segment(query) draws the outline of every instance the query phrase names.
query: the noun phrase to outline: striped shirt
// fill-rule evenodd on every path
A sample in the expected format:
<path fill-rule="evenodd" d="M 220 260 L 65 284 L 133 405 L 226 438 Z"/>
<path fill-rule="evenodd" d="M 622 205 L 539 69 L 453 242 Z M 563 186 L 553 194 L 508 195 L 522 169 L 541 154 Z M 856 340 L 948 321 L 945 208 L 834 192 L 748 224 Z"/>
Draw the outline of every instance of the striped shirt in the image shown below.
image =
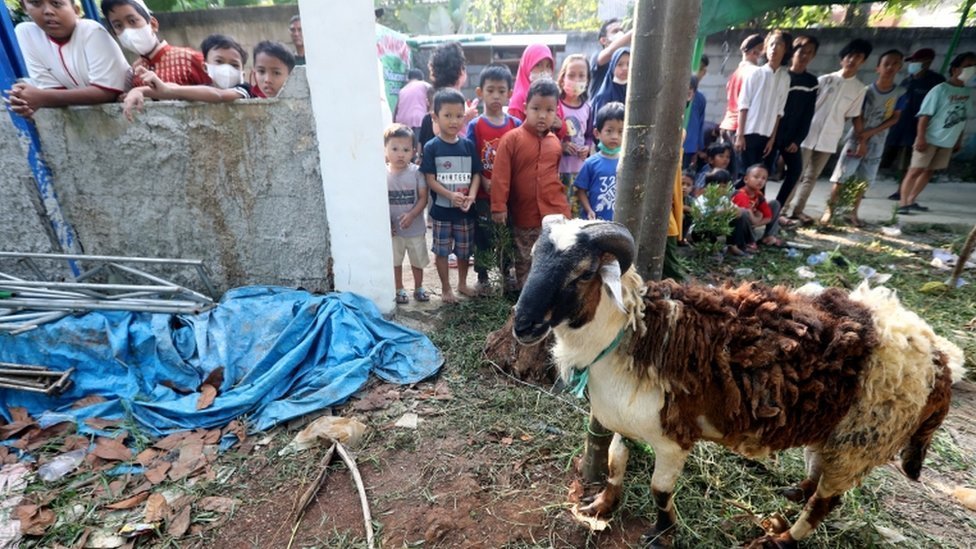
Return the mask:
<path fill-rule="evenodd" d="M 192 49 L 183 47 L 172 47 L 163 40 L 161 47 L 157 53 L 151 57 L 139 57 L 133 64 L 133 69 L 141 66 L 154 72 L 164 82 L 181 85 L 211 85 L 211 80 L 204 65 L 204 60 L 201 53 Z M 133 76 L 132 81 L 133 87 L 145 85 L 138 76 Z"/>

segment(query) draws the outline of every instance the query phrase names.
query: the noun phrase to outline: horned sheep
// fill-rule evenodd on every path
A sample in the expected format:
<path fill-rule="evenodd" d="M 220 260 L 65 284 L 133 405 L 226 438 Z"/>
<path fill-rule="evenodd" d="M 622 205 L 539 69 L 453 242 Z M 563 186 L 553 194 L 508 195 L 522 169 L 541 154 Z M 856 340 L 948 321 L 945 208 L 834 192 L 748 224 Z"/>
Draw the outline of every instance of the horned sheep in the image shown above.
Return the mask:
<path fill-rule="evenodd" d="M 697 440 L 713 441 L 751 458 L 792 447 L 803 447 L 808 476 L 792 493 L 807 504 L 791 528 L 753 540 L 754 547 L 795 547 L 868 472 L 899 454 L 903 473 L 917 481 L 930 440 L 948 412 L 952 383 L 962 377 L 963 351 L 935 333 L 920 317 L 902 307 L 891 290 L 862 286 L 849 293 L 834 288 L 811 294 L 757 284 L 721 288 L 663 282 L 644 282 L 632 266 L 635 249 L 631 234 L 620 224 L 548 217 L 535 245 L 531 270 L 515 308 L 514 335 L 523 344 L 536 344 L 552 331 L 556 338 L 552 354 L 565 381 L 578 372 L 588 372 L 587 386 L 593 417 L 616 434 L 610 448 L 610 474 L 604 490 L 582 511 L 599 516 L 610 513 L 621 492 L 628 451 L 621 437 L 650 443 L 656 456 L 651 486 L 657 510 L 655 525 L 645 537 L 654 545 L 670 541 L 676 517 L 671 496 L 686 459 Z"/>

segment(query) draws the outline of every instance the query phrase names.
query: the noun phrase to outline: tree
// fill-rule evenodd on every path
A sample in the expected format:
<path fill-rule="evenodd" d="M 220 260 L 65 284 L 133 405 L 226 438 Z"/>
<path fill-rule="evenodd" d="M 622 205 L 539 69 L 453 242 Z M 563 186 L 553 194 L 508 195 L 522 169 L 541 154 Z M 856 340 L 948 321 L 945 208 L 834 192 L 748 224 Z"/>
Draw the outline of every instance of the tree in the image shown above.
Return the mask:
<path fill-rule="evenodd" d="M 863 2 L 859 1 L 844 3 L 781 8 L 767 12 L 763 17 L 749 21 L 745 26 L 753 28 L 787 28 L 832 27 L 839 26 L 857 28 L 866 26 L 874 19 L 881 19 L 900 16 L 910 9 L 933 7 L 943 4 L 945 0 L 889 0 L 882 3 Z M 843 18 L 835 18 L 835 8 L 846 7 Z M 872 5 L 879 5 L 880 10 L 872 15 L 871 10 Z"/>
<path fill-rule="evenodd" d="M 387 8 L 383 24 L 402 32 L 420 34 L 481 33 L 534 32 L 550 30 L 568 30 L 593 29 L 599 26 L 597 15 L 597 0 L 443 0 L 439 1 L 421 0 L 375 0 L 375 6 Z"/>

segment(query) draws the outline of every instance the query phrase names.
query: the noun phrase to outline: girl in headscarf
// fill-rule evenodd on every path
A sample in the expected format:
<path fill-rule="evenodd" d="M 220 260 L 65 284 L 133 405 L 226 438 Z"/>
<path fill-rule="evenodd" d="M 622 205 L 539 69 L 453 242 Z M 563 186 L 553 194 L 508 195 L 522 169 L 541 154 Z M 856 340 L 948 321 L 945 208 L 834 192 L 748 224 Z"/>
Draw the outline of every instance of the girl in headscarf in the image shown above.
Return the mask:
<path fill-rule="evenodd" d="M 531 44 L 524 51 L 518 69 L 517 75 L 509 105 L 508 114 L 524 121 L 525 117 L 525 106 L 527 93 L 531 83 L 539 78 L 545 77 L 552 79 L 554 71 L 554 58 L 548 46 L 541 44 Z"/>
<path fill-rule="evenodd" d="M 602 106 L 611 102 L 625 102 L 628 82 L 630 53 L 629 48 L 622 48 L 615 51 L 608 66 L 607 72 L 600 88 L 591 100 L 591 127 L 595 127 L 595 116 Z"/>

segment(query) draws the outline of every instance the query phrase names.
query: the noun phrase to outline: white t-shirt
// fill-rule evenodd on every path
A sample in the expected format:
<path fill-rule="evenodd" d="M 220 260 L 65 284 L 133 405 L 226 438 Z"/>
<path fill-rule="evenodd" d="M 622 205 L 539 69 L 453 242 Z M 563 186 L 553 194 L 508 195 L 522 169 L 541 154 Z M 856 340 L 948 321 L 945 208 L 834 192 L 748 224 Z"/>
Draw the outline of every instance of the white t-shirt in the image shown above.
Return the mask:
<path fill-rule="evenodd" d="M 790 86 L 790 77 L 787 67 L 781 66 L 774 72 L 769 65 L 765 64 L 752 72 L 745 80 L 741 89 L 737 104 L 739 110 L 748 110 L 744 128 L 740 128 L 740 135 L 757 134 L 768 137 L 772 135 L 776 125 L 777 117 L 781 117 L 784 113 L 784 109 Z"/>
<path fill-rule="evenodd" d="M 59 44 L 50 38 L 39 26 L 32 22 L 21 23 L 14 30 L 23 54 L 29 74 L 35 86 L 47 89 L 74 89 L 93 86 L 120 93 L 124 91 L 129 66 L 119 46 L 102 25 L 89 19 L 79 19 L 73 32 L 66 43 Z"/>
<path fill-rule="evenodd" d="M 814 113 L 808 134 L 800 147 L 822 152 L 835 153 L 844 130 L 845 120 L 860 115 L 866 89 L 864 84 L 855 77 L 843 78 L 840 71 L 818 77 L 818 92 Z"/>

